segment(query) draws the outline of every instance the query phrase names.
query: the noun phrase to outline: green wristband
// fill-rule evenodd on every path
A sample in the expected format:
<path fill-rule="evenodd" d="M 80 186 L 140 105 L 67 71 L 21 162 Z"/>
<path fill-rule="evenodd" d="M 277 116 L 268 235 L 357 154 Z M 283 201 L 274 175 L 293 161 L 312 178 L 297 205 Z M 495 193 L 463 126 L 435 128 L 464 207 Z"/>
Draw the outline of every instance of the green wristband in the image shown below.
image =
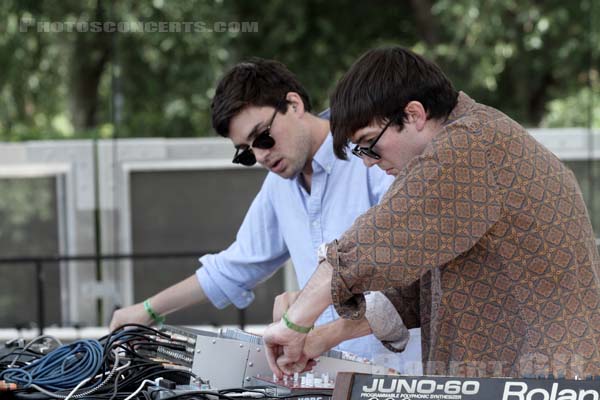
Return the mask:
<path fill-rule="evenodd" d="M 309 333 L 311 329 L 315 326 L 308 327 L 304 327 L 296 324 L 292 322 L 288 319 L 287 312 L 285 312 L 282 317 L 282 319 L 287 327 L 288 328 L 296 332 L 300 333 L 305 334 Z"/>
<path fill-rule="evenodd" d="M 153 321 L 159 325 L 164 323 L 165 319 L 165 317 L 158 314 L 153 310 L 150 304 L 150 299 L 146 299 L 143 304 L 146 311 L 150 316 Z"/>

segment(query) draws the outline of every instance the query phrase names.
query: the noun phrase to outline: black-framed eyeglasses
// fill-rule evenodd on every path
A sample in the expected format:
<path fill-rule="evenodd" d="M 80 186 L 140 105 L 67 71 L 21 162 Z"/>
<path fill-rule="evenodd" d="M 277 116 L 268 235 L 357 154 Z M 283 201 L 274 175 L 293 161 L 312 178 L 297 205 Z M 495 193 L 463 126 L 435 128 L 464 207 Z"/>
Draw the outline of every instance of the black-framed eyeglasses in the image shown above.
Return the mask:
<path fill-rule="evenodd" d="M 267 127 L 262 132 L 257 135 L 250 146 L 244 146 L 236 147 L 236 152 L 232 161 L 234 163 L 246 166 L 253 166 L 256 162 L 256 158 L 251 148 L 270 149 L 275 145 L 275 140 L 270 135 L 270 130 L 278 110 L 276 107 L 273 115 Z"/>
<path fill-rule="evenodd" d="M 370 144 L 370 146 L 362 147 L 357 144 L 352 150 L 352 154 L 360 158 L 364 156 L 368 156 L 369 157 L 377 160 L 381 159 L 381 156 L 373 150 L 374 147 L 379 140 L 390 125 L 392 121 L 391 118 L 377 136 Z"/>

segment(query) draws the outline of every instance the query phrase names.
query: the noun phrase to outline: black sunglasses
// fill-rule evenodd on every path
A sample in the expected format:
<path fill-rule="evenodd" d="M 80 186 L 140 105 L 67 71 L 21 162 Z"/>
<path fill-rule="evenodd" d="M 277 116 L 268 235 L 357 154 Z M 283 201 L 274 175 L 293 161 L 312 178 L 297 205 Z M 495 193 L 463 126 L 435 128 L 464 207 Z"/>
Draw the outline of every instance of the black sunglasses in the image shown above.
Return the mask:
<path fill-rule="evenodd" d="M 234 163 L 246 166 L 253 166 L 256 162 L 256 158 L 251 148 L 270 149 L 275 145 L 275 140 L 270 135 L 270 130 L 278 110 L 276 107 L 273 115 L 266 129 L 257 135 L 250 146 L 244 146 L 236 147 L 236 152 L 232 161 Z"/>
<path fill-rule="evenodd" d="M 369 157 L 377 160 L 381 159 L 381 156 L 373 150 L 374 147 L 379 140 L 390 125 L 393 120 L 389 120 L 382 130 L 375 139 L 371 142 L 369 146 L 362 147 L 357 144 L 352 150 L 352 154 L 360 158 L 364 156 L 368 156 Z"/>

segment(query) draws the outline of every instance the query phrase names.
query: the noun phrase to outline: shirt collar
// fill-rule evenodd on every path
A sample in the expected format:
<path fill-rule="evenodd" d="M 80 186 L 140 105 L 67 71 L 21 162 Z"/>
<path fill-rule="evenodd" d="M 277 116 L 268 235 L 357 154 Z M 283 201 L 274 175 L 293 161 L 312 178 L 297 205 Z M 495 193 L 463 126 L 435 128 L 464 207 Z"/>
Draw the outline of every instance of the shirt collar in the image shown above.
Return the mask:
<path fill-rule="evenodd" d="M 333 151 L 333 141 L 331 132 L 329 132 L 326 138 L 317 151 L 314 156 L 312 162 L 313 172 L 313 176 L 320 173 L 324 172 L 329 175 L 332 171 L 334 163 L 336 162 L 336 158 Z M 301 174 L 298 174 L 294 179 L 297 184 L 301 185 Z"/>
<path fill-rule="evenodd" d="M 326 138 L 317 151 L 313 158 L 313 171 L 317 166 L 329 174 L 330 174 L 336 159 L 335 155 L 333 151 L 333 140 L 331 132 L 329 132 Z"/>
<path fill-rule="evenodd" d="M 315 154 L 312 161 L 313 173 L 323 171 L 329 175 L 333 168 L 333 166 L 337 159 L 333 151 L 333 139 L 331 131 L 330 131 L 321 145 Z M 325 119 L 330 120 L 330 111 L 331 110 L 327 109 L 319 113 L 319 117 Z M 301 178 L 299 173 L 295 179 L 296 181 Z"/>
<path fill-rule="evenodd" d="M 469 112 L 477 103 L 465 93 L 460 91 L 458 96 L 457 103 L 453 109 L 444 123 L 443 126 L 445 126 L 459 119 Z"/>

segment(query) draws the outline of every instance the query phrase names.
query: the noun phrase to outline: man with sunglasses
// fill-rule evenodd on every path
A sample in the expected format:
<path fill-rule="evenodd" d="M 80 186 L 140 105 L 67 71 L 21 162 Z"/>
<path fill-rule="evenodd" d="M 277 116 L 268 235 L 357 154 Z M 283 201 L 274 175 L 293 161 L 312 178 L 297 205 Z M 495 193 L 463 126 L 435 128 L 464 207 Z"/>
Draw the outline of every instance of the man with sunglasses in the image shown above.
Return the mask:
<path fill-rule="evenodd" d="M 141 303 L 116 311 L 110 324 L 111 330 L 127 322 L 149 324 L 167 314 L 193 304 L 209 301 L 220 309 L 232 304 L 239 308 L 247 307 L 255 297 L 251 289 L 270 276 L 290 257 L 293 263 L 299 284 L 302 288 L 316 269 L 318 247 L 342 234 L 355 219 L 379 201 L 393 180 L 392 176 L 380 170 L 366 168 L 359 159 L 344 161 L 335 158 L 328 120 L 312 114 L 309 96 L 293 74 L 283 65 L 274 61 L 255 59 L 233 67 L 218 84 L 211 108 L 213 126 L 218 134 L 231 140 L 235 146 L 234 163 L 251 166 L 257 162 L 270 171 L 246 215 L 233 245 L 218 254 L 205 255 L 200 259 L 201 265 L 196 274 Z M 369 358 L 397 369 L 418 373 L 420 369 L 420 342 L 418 329 L 401 357 L 389 351 L 375 337 L 370 336 L 342 343 L 338 349 Z M 337 318 L 335 310 L 331 307 L 323 312 L 316 325 L 324 324 Z M 386 336 L 401 347 L 406 346 L 407 336 L 405 332 Z M 387 302 L 387 298 L 374 292 L 369 301 L 379 304 Z M 416 292 L 407 291 L 404 296 L 416 296 Z M 405 361 L 413 362 L 409 370 L 405 368 Z M 324 335 L 329 333 L 318 328 L 314 330 Z M 286 302 L 287 297 L 281 295 L 280 300 Z"/>
<path fill-rule="evenodd" d="M 375 165 L 398 176 L 380 203 L 363 214 L 340 238 L 327 244 L 319 267 L 285 315 L 289 323 L 302 327 L 310 326 L 321 310 L 333 303 L 341 317 L 358 321 L 370 309 L 364 294 L 368 291 L 419 285 L 420 300 L 415 306 L 413 299 L 390 298 L 405 323 L 397 328 L 421 326 L 424 370 L 427 375 L 474 376 L 560 376 L 573 379 L 600 375 L 600 259 L 586 206 L 574 175 L 563 163 L 516 122 L 494 108 L 476 102 L 463 92 L 458 92 L 436 64 L 402 47 L 373 49 L 364 54 L 340 80 L 331 98 L 332 126 L 335 154 L 344 160 L 348 141 L 356 144 L 353 151 L 369 166 Z M 264 336 L 271 369 L 279 375 L 300 369 L 316 355 L 313 333 L 300 333 L 281 321 L 270 325 Z M 340 340 L 360 336 L 365 331 L 331 328 Z"/>

